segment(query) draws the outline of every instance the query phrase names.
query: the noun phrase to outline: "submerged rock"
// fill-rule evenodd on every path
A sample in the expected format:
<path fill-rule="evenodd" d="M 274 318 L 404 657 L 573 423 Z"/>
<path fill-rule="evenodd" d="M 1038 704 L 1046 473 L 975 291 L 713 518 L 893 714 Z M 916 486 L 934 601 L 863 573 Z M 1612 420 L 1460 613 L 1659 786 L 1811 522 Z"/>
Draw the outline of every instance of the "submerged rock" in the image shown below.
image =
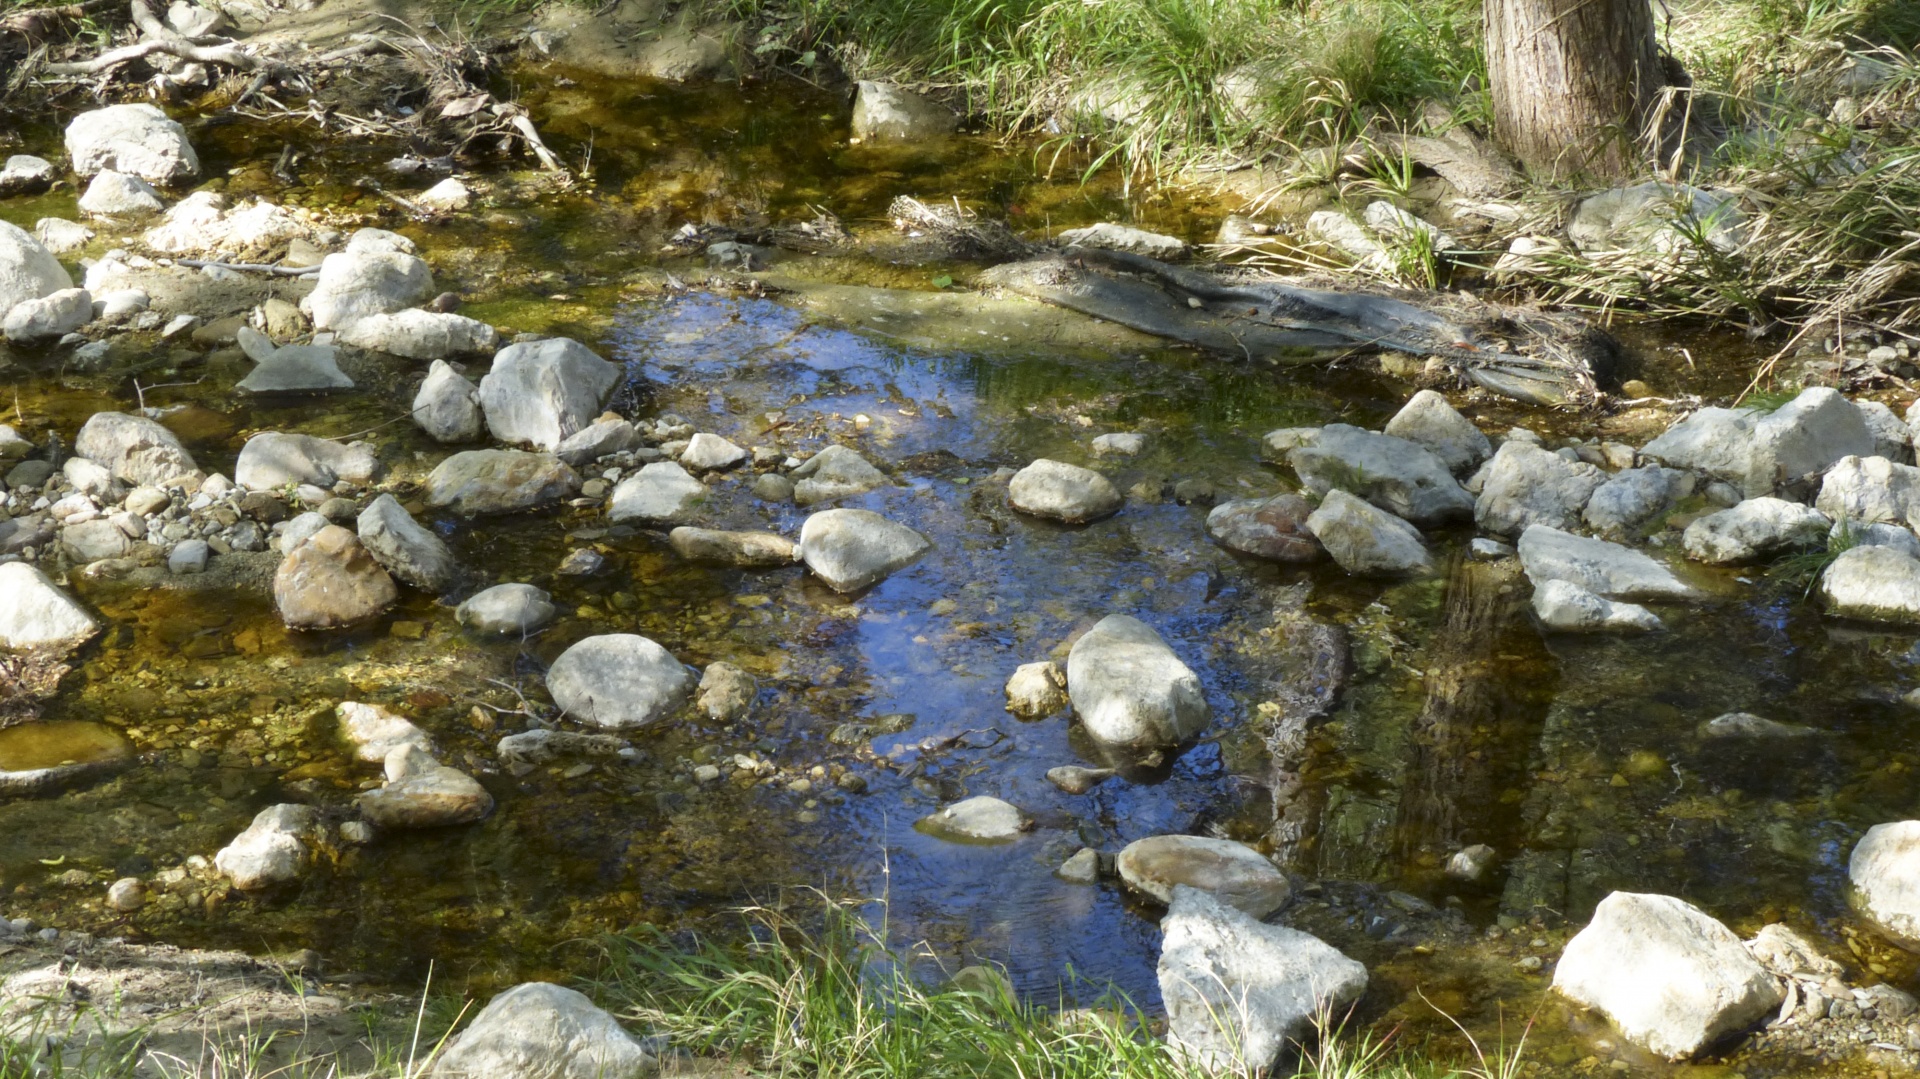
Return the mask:
<path fill-rule="evenodd" d="M 1555 970 L 1553 988 L 1570 999 L 1605 1014 L 1629 1040 L 1670 1060 L 1689 1059 L 1725 1034 L 1740 1029 L 1778 1007 L 1783 994 L 1776 980 L 1762 967 L 1730 929 L 1690 904 L 1670 896 L 1615 892 L 1599 903 L 1591 922 L 1568 943 Z"/>
<path fill-rule="evenodd" d="M 1873 924 L 1903 948 L 1920 952 L 1920 821 L 1912 820 L 1879 824 L 1869 829 L 1853 849 L 1848 863 L 1855 905 Z"/>
<path fill-rule="evenodd" d="M 556 659 L 547 674 L 548 691 L 563 712 L 584 723 L 605 728 L 634 730 L 663 720 L 685 704 L 694 684 L 687 668 L 653 640 L 634 634 L 610 634 L 588 637 L 572 645 Z"/>
<path fill-rule="evenodd" d="M 1576 528 L 1591 497 L 1607 480 L 1606 474 L 1593 465 L 1568 459 L 1526 442 L 1511 440 L 1503 444 L 1488 466 L 1474 515 L 1481 528 L 1502 535 L 1516 535 L 1535 524 L 1560 529 Z"/>
<path fill-rule="evenodd" d="M 951 133 L 958 124 L 958 117 L 949 109 L 920 95 L 891 83 L 863 80 L 858 82 L 851 126 L 853 136 L 864 141 L 881 142 L 911 142 L 937 138 Z"/>
<path fill-rule="evenodd" d="M 1920 560 L 1898 548 L 1885 546 L 1856 546 L 1840 553 L 1823 571 L 1818 587 L 1827 612 L 1835 616 L 1874 621 L 1915 624 L 1920 622 Z"/>
<path fill-rule="evenodd" d="M 399 598 L 395 585 L 351 530 L 329 524 L 285 555 L 274 577 L 273 591 L 276 608 L 287 627 L 297 629 L 333 629 L 366 621 L 386 611 Z"/>
<path fill-rule="evenodd" d="M 312 852 L 309 844 L 319 829 L 319 815 L 313 807 L 293 804 L 279 804 L 261 810 L 246 829 L 215 855 L 214 864 L 240 891 L 252 891 L 294 881 L 305 875 L 311 865 Z"/>
<path fill-rule="evenodd" d="M 1223 547 L 1252 556 L 1280 562 L 1310 562 L 1321 556 L 1322 547 L 1307 524 L 1315 507 L 1297 494 L 1283 493 L 1270 498 L 1230 501 L 1216 506 L 1207 517 L 1207 530 Z"/>
<path fill-rule="evenodd" d="M 290 485 L 308 484 L 329 489 L 341 481 L 360 486 L 371 483 L 380 472 L 379 463 L 371 447 L 364 443 L 343 444 L 333 440 L 298 433 L 262 432 L 251 437 L 243 447 L 236 462 L 234 480 L 240 487 L 257 491 L 273 490 Z"/>
<path fill-rule="evenodd" d="M 1466 518 L 1472 514 L 1475 500 L 1459 485 L 1442 459 L 1419 443 L 1339 423 L 1321 427 L 1313 443 L 1292 448 L 1286 457 L 1308 491 L 1319 496 L 1335 489 L 1345 491 L 1418 526 L 1428 526 Z"/>
<path fill-rule="evenodd" d="M 962 842 L 995 843 L 1012 841 L 1032 827 L 1032 821 L 1015 806 L 997 798 L 986 796 L 977 796 L 952 804 L 917 822 L 916 829 L 939 838 Z"/>
<path fill-rule="evenodd" d="M 632 520 L 652 524 L 672 523 L 688 518 L 709 493 L 707 487 L 678 464 L 671 462 L 656 462 L 642 467 L 638 472 L 623 479 L 613 492 L 608 504 L 608 518 L 616 522 Z"/>
<path fill-rule="evenodd" d="M 1603 540 L 1578 536 L 1544 525 L 1532 525 L 1520 537 L 1517 547 L 1524 570 L 1537 589 L 1548 581 L 1561 580 L 1603 597 L 1619 599 L 1685 599 L 1696 594 L 1667 568 L 1644 553 Z"/>
<path fill-rule="evenodd" d="M 758 688 L 753 678 L 737 665 L 718 660 L 708 666 L 703 673 L 695 697 L 696 706 L 711 720 L 717 723 L 731 723 L 743 717 L 750 711 L 758 693 Z"/>
<path fill-rule="evenodd" d="M 431 1079 L 642 1079 L 656 1071 L 659 1062 L 612 1017 L 580 993 L 545 982 L 520 984 L 496 996 L 438 1056 L 428 1074 Z"/>
<path fill-rule="evenodd" d="M 1744 562 L 1797 549 L 1816 548 L 1825 544 L 1832 523 L 1825 514 L 1804 505 L 1769 497 L 1745 500 L 1734 507 L 1699 518 L 1689 524 L 1682 537 L 1688 557 L 1714 565 Z"/>
<path fill-rule="evenodd" d="M 865 589 L 919 560 L 932 546 L 931 541 L 914 530 L 871 511 L 855 509 L 830 509 L 810 515 L 801 527 L 800 555 L 810 570 L 836 592 L 853 592 Z"/>
<path fill-rule="evenodd" d="M 1369 978 L 1365 966 L 1311 935 L 1289 927 L 1268 925 L 1196 888 L 1179 885 L 1173 889 L 1169 912 L 1162 922 L 1163 942 L 1156 974 L 1168 1016 L 1169 1049 L 1212 1073 L 1238 1075 L 1260 1074 L 1275 1064 L 1290 1044 L 1308 1037 L 1321 1017 L 1337 1017 L 1364 992 Z"/>
<path fill-rule="evenodd" d="M 73 648 L 87 641 L 99 632 L 99 623 L 90 613 L 37 568 L 24 562 L 0 563 L 0 648 L 12 651 Z"/>
<path fill-rule="evenodd" d="M 1042 661 L 1020 665 L 1005 685 L 1006 710 L 1022 720 L 1036 720 L 1053 714 L 1068 704 L 1065 674 L 1056 662 Z"/>
<path fill-rule="evenodd" d="M 1493 453 L 1492 445 L 1488 437 L 1450 404 L 1443 395 L 1433 390 L 1421 390 L 1412 396 L 1402 408 L 1383 428 L 1383 434 L 1419 444 L 1433 453 L 1456 475 L 1468 474 Z"/>
<path fill-rule="evenodd" d="M 1283 907 L 1291 896 L 1287 876 L 1265 857 L 1247 845 L 1229 840 L 1185 835 L 1162 835 L 1136 841 L 1121 850 L 1116 865 L 1121 878 L 1132 889 L 1165 905 L 1173 901 L 1176 886 L 1188 886 L 1254 918 L 1264 918 Z"/>
<path fill-rule="evenodd" d="M 1079 638 L 1070 649 L 1067 662 L 1068 697 L 1089 735 L 1103 744 L 1137 748 L 1174 746 L 1196 736 L 1210 721 L 1211 713 L 1198 677 L 1148 625 L 1130 616 L 1116 614 L 1107 616 Z"/>
<path fill-rule="evenodd" d="M 118 478 L 130 484 L 164 488 L 181 484 L 196 488 L 202 476 L 195 461 L 173 433 L 154 420 L 115 412 L 101 412 L 91 416 L 78 432 L 74 448 L 80 455 L 105 466 Z"/>
<path fill-rule="evenodd" d="M 537 766 L 567 756 L 618 757 L 633 750 L 630 743 L 613 735 L 584 733 L 538 728 L 500 739 L 496 746 L 496 753 L 511 775 L 524 776 Z"/>
<path fill-rule="evenodd" d="M 1532 608 L 1544 629 L 1555 632 L 1647 632 L 1662 628 L 1661 620 L 1644 606 L 1610 600 L 1564 580 L 1550 579 L 1536 585 L 1532 599 Z"/>
<path fill-rule="evenodd" d="M 479 383 L 479 396 L 489 430 L 502 442 L 528 444 L 539 450 L 555 451 L 567 437 L 589 425 L 601 412 L 603 404 L 619 379 L 621 368 L 601 358 L 578 342 L 567 338 L 551 339 L 507 346 L 496 355 L 492 367 Z"/>
<path fill-rule="evenodd" d="M 396 578 L 424 591 L 437 594 L 448 590 L 459 576 L 458 562 L 443 540 L 414 520 L 391 494 L 382 494 L 359 513 L 356 524 L 358 537 L 380 565 Z"/>
<path fill-rule="evenodd" d="M 1048 459 L 1039 459 L 1017 472 L 1009 481 L 1008 491 L 1010 505 L 1021 512 L 1074 524 L 1083 524 L 1112 515 L 1120 509 L 1124 501 L 1120 493 L 1105 476 L 1093 470 Z"/>
<path fill-rule="evenodd" d="M 579 491 L 579 475 L 552 454 L 490 449 L 458 452 L 440 463 L 429 475 L 424 488 L 427 505 L 470 516 L 520 511 L 551 503 Z"/>
<path fill-rule="evenodd" d="M 354 746 L 357 759 L 369 763 L 383 763 L 394 750 L 407 746 L 415 746 L 430 754 L 433 748 L 431 739 L 426 732 L 409 720 L 379 705 L 360 702 L 343 702 L 335 708 L 342 735 Z"/>
<path fill-rule="evenodd" d="M 807 506 L 861 494 L 886 485 L 890 482 L 887 476 L 857 452 L 844 446 L 830 445 L 793 470 L 790 477 L 794 484 L 790 495 L 798 505 Z M 756 484 L 756 495 L 767 498 Z"/>
<path fill-rule="evenodd" d="M 681 526 L 669 532 L 669 542 L 676 552 L 690 561 L 744 568 L 775 568 L 794 564 L 800 559 L 799 545 L 784 536 L 768 532 L 728 532 Z"/>
<path fill-rule="evenodd" d="M 494 799 L 477 781 L 465 773 L 440 763 L 425 749 L 412 744 L 395 747 L 384 759 L 385 785 L 360 795 L 356 803 L 362 815 L 375 826 L 388 829 L 441 827 L 470 823 L 483 819 L 494 808 Z"/>
<path fill-rule="evenodd" d="M 0 221 L 0 317 L 20 303 L 41 298 L 74 286 L 72 278 L 50 251 L 38 240 L 24 230 L 8 222 Z"/>
<path fill-rule="evenodd" d="M 1086 793 L 1117 773 L 1113 768 L 1090 768 L 1074 765 L 1051 767 L 1045 776 L 1055 787 L 1068 794 L 1079 795 Z"/>
<path fill-rule="evenodd" d="M 1701 725 L 1700 734 L 1703 738 L 1713 739 L 1736 738 L 1762 739 L 1803 737 L 1820 733 L 1813 728 L 1782 723 L 1745 712 L 1735 712 L 1721 715 Z"/>
<path fill-rule="evenodd" d="M 75 116 L 67 125 L 63 139 L 73 171 L 84 179 L 107 169 L 134 175 L 156 184 L 169 185 L 196 177 L 201 166 L 183 126 L 154 106 L 146 104 L 122 104 L 92 110 Z"/>
<path fill-rule="evenodd" d="M 1419 531 L 1408 522 L 1340 490 L 1330 490 L 1307 520 L 1306 526 L 1336 563 L 1349 573 L 1364 575 L 1398 575 L 1425 572 L 1432 568 L 1432 558 Z"/>
<path fill-rule="evenodd" d="M 539 629 L 552 620 L 556 611 L 549 594 L 543 589 L 525 583 L 507 583 L 488 588 L 467 599 L 456 609 L 456 620 L 476 632 L 495 634 L 527 634 Z"/>

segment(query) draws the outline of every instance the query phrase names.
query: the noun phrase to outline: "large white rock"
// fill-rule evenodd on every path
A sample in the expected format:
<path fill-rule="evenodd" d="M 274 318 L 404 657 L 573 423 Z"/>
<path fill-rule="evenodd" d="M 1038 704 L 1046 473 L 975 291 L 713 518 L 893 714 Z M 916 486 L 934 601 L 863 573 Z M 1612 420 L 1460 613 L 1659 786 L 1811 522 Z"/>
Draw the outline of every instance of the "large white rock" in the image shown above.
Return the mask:
<path fill-rule="evenodd" d="M 240 891 L 253 891 L 296 880 L 306 873 L 312 862 L 310 843 L 319 830 L 319 814 L 311 805 L 279 804 L 261 810 L 246 829 L 215 855 L 214 864 Z"/>
<path fill-rule="evenodd" d="M 1492 451 L 1490 440 L 1439 393 L 1429 389 L 1416 392 L 1382 430 L 1384 434 L 1420 444 L 1435 454 L 1457 475 L 1467 474 L 1488 458 Z"/>
<path fill-rule="evenodd" d="M 1287 876 L 1267 858 L 1245 844 L 1225 839 L 1186 835 L 1161 835 L 1138 840 L 1125 846 L 1116 860 L 1116 870 L 1128 887 L 1162 904 L 1172 903 L 1177 886 L 1199 889 L 1218 901 L 1255 918 L 1263 918 L 1283 907 L 1291 896 Z"/>
<path fill-rule="evenodd" d="M 1089 736 L 1108 745 L 1146 748 L 1177 745 L 1201 733 L 1212 717 L 1199 679 L 1152 628 L 1130 616 L 1115 613 L 1104 618 L 1074 642 L 1067 660 L 1068 695 Z"/>
<path fill-rule="evenodd" d="M 604 728 L 627 729 L 646 727 L 664 719 L 685 704 L 695 683 L 687 668 L 655 641 L 635 634 L 610 634 L 588 637 L 572 645 L 555 660 L 547 674 L 548 691 L 563 712 L 584 723 Z"/>
<path fill-rule="evenodd" d="M 1176 887 L 1169 912 L 1162 922 L 1163 942 L 1156 975 L 1168 1018 L 1169 1048 L 1210 1073 L 1236 1075 L 1264 1075 L 1291 1043 L 1308 1037 L 1320 1016 L 1338 1017 L 1363 994 L 1369 978 L 1365 966 L 1309 934 L 1283 926 L 1266 925 L 1194 888 Z"/>
<path fill-rule="evenodd" d="M 293 240 L 313 237 L 316 226 L 279 206 L 262 200 L 244 200 L 230 207 L 224 195 L 208 191 L 196 191 L 167 210 L 160 223 L 147 231 L 142 238 L 146 246 L 162 254 L 216 256 L 238 261 L 257 261 L 266 259 Z"/>
<path fill-rule="evenodd" d="M 1074 524 L 1085 523 L 1107 517 L 1118 511 L 1124 502 L 1121 494 L 1105 476 L 1093 470 L 1049 459 L 1038 459 L 1016 473 L 1009 481 L 1009 501 L 1013 508 L 1022 512 Z"/>
<path fill-rule="evenodd" d="M 1550 580 L 1563 580 L 1602 597 L 1619 599 L 1675 599 L 1693 597 L 1694 591 L 1664 566 L 1642 552 L 1599 539 L 1578 536 L 1543 525 L 1532 525 L 1521 534 L 1517 546 L 1523 569 L 1536 588 Z"/>
<path fill-rule="evenodd" d="M 1475 513 L 1480 528 L 1502 535 L 1515 535 L 1536 524 L 1561 529 L 1576 527 L 1592 495 L 1607 481 L 1607 475 L 1592 464 L 1568 459 L 1527 442 L 1511 440 L 1503 444 L 1486 469 Z"/>
<path fill-rule="evenodd" d="M 862 80 L 858 84 L 851 126 L 854 137 L 873 142 L 907 142 L 928 140 L 951 133 L 958 124 L 958 117 L 949 109 L 920 95 L 890 83 Z"/>
<path fill-rule="evenodd" d="M 1318 508 L 1307 518 L 1306 526 L 1336 563 L 1350 573 L 1365 575 L 1400 575 L 1431 570 L 1432 558 L 1418 529 L 1406 521 L 1345 492 L 1333 489 L 1326 494 Z"/>
<path fill-rule="evenodd" d="M 1569 941 L 1556 968 L 1552 987 L 1575 1002 L 1604 1013 L 1632 1042 L 1673 1061 L 1689 1058 L 1724 1035 L 1743 1028 L 1779 1006 L 1783 993 L 1779 984 L 1726 926 L 1681 899 L 1661 895 L 1614 892 L 1599 904 L 1589 925 Z"/>
<path fill-rule="evenodd" d="M 1691 521 L 1682 537 L 1689 558 L 1713 564 L 1742 563 L 1786 551 L 1823 546 L 1832 524 L 1825 514 L 1801 504 L 1770 497 L 1745 500 L 1736 506 Z"/>
<path fill-rule="evenodd" d="M 1920 507 L 1920 468 L 1897 463 L 1884 457 L 1847 456 L 1841 459 L 1824 475 L 1814 505 L 1820 512 L 1837 521 L 1907 525 Z"/>
<path fill-rule="evenodd" d="M 1605 538 L 1622 541 L 1632 538 L 1677 500 L 1694 492 L 1693 474 L 1655 464 L 1618 472 L 1594 490 L 1581 516 L 1588 527 Z"/>
<path fill-rule="evenodd" d="M 621 480 L 610 497 L 607 510 L 609 519 L 617 522 L 630 520 L 653 524 L 666 524 L 687 520 L 710 493 L 707 486 L 676 462 L 656 462 L 644 466 L 637 472 Z"/>
<path fill-rule="evenodd" d="M 640 1079 L 655 1072 L 658 1062 L 609 1015 L 580 993 L 546 982 L 523 983 L 496 996 L 440 1054 L 428 1074 L 434 1079 Z"/>
<path fill-rule="evenodd" d="M 126 217 L 156 213 L 163 209 L 164 204 L 158 191 L 144 179 L 130 174 L 108 170 L 95 175 L 78 201 L 77 206 L 88 215 L 99 217 Z"/>
<path fill-rule="evenodd" d="M 424 591 L 437 594 L 450 588 L 459 575 L 459 566 L 453 554 L 442 539 L 418 523 L 391 494 L 382 494 L 360 512 L 356 524 L 358 537 L 377 562 L 396 578 Z"/>
<path fill-rule="evenodd" d="M 8 222 L 0 221 L 0 317 L 4 315 L 19 303 L 44 297 L 73 286 L 72 278 L 50 251 L 38 240 L 24 230 Z"/>
<path fill-rule="evenodd" d="M 1335 489 L 1344 490 L 1421 527 L 1465 518 L 1472 514 L 1475 500 L 1459 485 L 1443 460 L 1421 444 L 1343 424 L 1334 424 L 1321 428 L 1313 444 L 1294 447 L 1286 457 L 1306 488 L 1317 496 Z"/>
<path fill-rule="evenodd" d="M 85 289 L 74 288 L 60 290 L 41 298 L 21 302 L 5 313 L 0 323 L 0 331 L 9 341 L 32 342 L 58 338 L 79 329 L 91 320 L 93 313 L 93 301 L 90 293 Z"/>
<path fill-rule="evenodd" d="M 431 739 L 426 732 L 409 720 L 379 705 L 361 702 L 343 702 L 335 708 L 343 737 L 354 746 L 357 759 L 369 763 L 383 763 L 393 750 L 412 744 L 431 754 L 433 747 Z"/>
<path fill-rule="evenodd" d="M 239 486 L 251 490 L 270 490 L 290 485 L 308 484 L 329 489 L 342 480 L 355 485 L 367 485 L 379 474 L 379 464 L 371 446 L 365 443 L 346 444 L 305 434 L 280 432 L 262 432 L 251 437 L 243 446 L 235 465 L 234 479 Z"/>
<path fill-rule="evenodd" d="M 156 184 L 168 185 L 197 177 L 201 165 L 182 127 L 157 108 L 146 104 L 125 104 L 106 107 L 77 115 L 66 127 L 64 142 L 74 173 L 86 178 L 107 169 L 137 176 Z"/>
<path fill-rule="evenodd" d="M 396 234 L 376 229 L 361 229 L 351 238 L 345 250 L 323 258 L 314 290 L 301 303 L 317 330 L 338 330 L 361 318 L 404 310 L 422 303 L 433 294 L 433 280 L 427 263 L 415 256 L 412 242 Z"/>
<path fill-rule="evenodd" d="M 418 360 L 439 360 L 450 356 L 489 353 L 498 346 L 498 334 L 491 325 L 466 316 L 420 309 L 408 309 L 388 313 L 370 314 L 351 321 L 338 330 L 338 341 L 350 346 Z"/>
<path fill-rule="evenodd" d="M 1606 599 L 1567 581 L 1549 579 L 1537 585 L 1532 596 L 1532 608 L 1543 627 L 1552 632 L 1646 632 L 1661 628 L 1662 623 L 1651 611 L 1639 605 Z"/>
<path fill-rule="evenodd" d="M 1641 449 L 1641 457 L 1676 467 L 1701 471 L 1735 485 L 1748 497 L 1757 497 L 1806 484 L 1846 456 L 1871 456 L 1877 441 L 1858 409 L 1831 388 L 1817 387 L 1804 390 L 1797 398 L 1772 413 L 1762 414 L 1751 410 L 1703 409 L 1682 421 Z"/>
<path fill-rule="evenodd" d="M 856 451 L 837 444 L 825 448 L 792 471 L 791 478 L 795 481 L 794 500 L 798 505 L 807 506 L 863 493 L 888 484 L 888 477 Z"/>
<path fill-rule="evenodd" d="M 1879 824 L 1869 829 L 1854 847 L 1848 864 L 1855 906 L 1883 932 L 1905 949 L 1920 951 L 1920 821 L 1911 820 Z"/>
<path fill-rule="evenodd" d="M 428 505 L 469 516 L 511 512 L 534 508 L 578 492 L 581 482 L 574 470 L 551 454 L 489 449 L 464 451 L 452 455 L 435 467 L 426 480 L 425 494 Z"/>
<path fill-rule="evenodd" d="M 57 171 L 52 163 L 34 155 L 9 155 L 0 166 L 0 198 L 12 197 L 20 194 L 44 191 L 57 179 Z"/>
<path fill-rule="evenodd" d="M 90 417 L 77 434 L 74 448 L 79 454 L 105 466 L 117 477 L 131 484 L 164 488 L 177 485 L 189 485 L 196 488 L 202 476 L 195 461 L 173 433 L 154 420 L 115 412 L 100 412 Z"/>
<path fill-rule="evenodd" d="M 593 422 L 619 378 L 621 368 L 599 357 L 576 340 L 553 338 L 540 341 L 513 345 L 501 350 L 479 385 L 480 400 L 491 433 L 503 442 L 527 444 L 546 451 L 556 450 L 566 438 Z"/>
<path fill-rule="evenodd" d="M 837 592 L 855 592 L 873 585 L 919 560 L 933 545 L 929 539 L 913 529 L 871 511 L 856 509 L 831 509 L 812 514 L 803 523 L 800 536 L 800 555 L 810 571 Z"/>
<path fill-rule="evenodd" d="M 72 648 L 84 642 L 99 632 L 99 624 L 89 612 L 37 568 L 24 562 L 0 563 L 0 648 L 11 650 Z"/>
<path fill-rule="evenodd" d="M 1844 551 L 1829 564 L 1821 576 L 1819 588 L 1826 611 L 1836 616 L 1881 622 L 1920 623 L 1920 561 L 1900 548 L 1888 546 L 1857 546 Z"/>
<path fill-rule="evenodd" d="M 431 437 L 441 443 L 471 442 L 479 438 L 484 428 L 484 416 L 479 402 L 478 387 L 443 360 L 434 360 L 412 403 L 412 416 L 416 424 Z"/>
<path fill-rule="evenodd" d="M 1877 401 L 1861 399 L 1852 402 L 1876 440 L 1874 455 L 1902 463 L 1913 461 L 1911 432 L 1907 424 L 1886 405 Z"/>

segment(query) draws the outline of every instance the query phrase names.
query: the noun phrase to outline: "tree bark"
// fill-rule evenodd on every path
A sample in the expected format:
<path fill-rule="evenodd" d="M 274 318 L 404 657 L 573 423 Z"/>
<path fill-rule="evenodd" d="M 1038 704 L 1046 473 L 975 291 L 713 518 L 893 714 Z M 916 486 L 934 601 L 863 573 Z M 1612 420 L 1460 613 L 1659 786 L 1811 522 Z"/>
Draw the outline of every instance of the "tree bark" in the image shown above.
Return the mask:
<path fill-rule="evenodd" d="M 1554 178 L 1591 177 L 1614 180 L 1630 174 L 1643 158 L 1643 138 L 1666 77 L 1655 37 L 1653 17 L 1648 0 L 1488 0 L 1485 7 L 1485 40 L 1496 134 L 1505 147 L 1533 172 Z"/>

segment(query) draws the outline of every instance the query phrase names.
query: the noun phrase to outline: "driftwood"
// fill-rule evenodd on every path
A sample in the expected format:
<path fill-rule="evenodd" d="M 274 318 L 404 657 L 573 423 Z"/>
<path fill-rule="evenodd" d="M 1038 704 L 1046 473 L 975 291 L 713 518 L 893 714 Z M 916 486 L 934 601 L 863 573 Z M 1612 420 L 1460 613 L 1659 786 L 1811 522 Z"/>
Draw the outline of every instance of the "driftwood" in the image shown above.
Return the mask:
<path fill-rule="evenodd" d="M 1462 300 L 1445 294 L 1310 288 L 1276 276 L 1243 272 L 1230 275 L 1178 267 L 1134 254 L 1078 248 L 1062 253 L 994 267 L 981 276 L 984 283 L 1165 338 L 1232 355 L 1290 363 L 1317 363 L 1362 351 L 1391 350 L 1438 357 L 1462 378 L 1499 394 L 1533 404 L 1587 406 L 1599 400 L 1598 379 L 1609 375 L 1618 345 L 1583 319 Z"/>

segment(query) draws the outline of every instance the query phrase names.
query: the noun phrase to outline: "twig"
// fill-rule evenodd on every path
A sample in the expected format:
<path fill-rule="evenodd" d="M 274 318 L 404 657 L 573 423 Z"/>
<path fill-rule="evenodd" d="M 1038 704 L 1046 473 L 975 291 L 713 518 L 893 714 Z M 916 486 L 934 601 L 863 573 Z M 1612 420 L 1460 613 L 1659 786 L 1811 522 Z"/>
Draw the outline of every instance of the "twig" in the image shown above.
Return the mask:
<path fill-rule="evenodd" d="M 196 269 L 209 267 L 237 271 L 257 272 L 280 276 L 299 277 L 319 274 L 321 266 L 298 268 L 270 264 L 248 263 L 235 263 L 212 260 L 179 258 L 174 260 L 176 264 Z"/>

